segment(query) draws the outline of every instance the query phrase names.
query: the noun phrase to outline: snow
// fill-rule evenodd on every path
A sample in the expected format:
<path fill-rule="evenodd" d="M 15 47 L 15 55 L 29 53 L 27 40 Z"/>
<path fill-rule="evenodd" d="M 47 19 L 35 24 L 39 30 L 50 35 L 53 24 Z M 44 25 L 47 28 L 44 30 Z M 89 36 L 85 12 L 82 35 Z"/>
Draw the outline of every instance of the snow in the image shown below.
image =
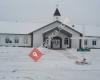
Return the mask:
<path fill-rule="evenodd" d="M 90 25 L 76 25 L 73 27 L 69 26 L 74 29 L 75 29 L 75 30 L 80 32 L 81 33 L 85 35 L 83 36 L 99 36 L 100 38 L 100 26 Z"/>
<path fill-rule="evenodd" d="M 80 58 L 83 57 L 83 55 L 76 51 L 76 49 L 57 50 L 53 50 L 44 48 L 42 47 L 38 48 L 42 53 L 43 55 L 38 62 L 34 62 L 34 60 L 33 60 L 28 56 L 31 51 L 34 48 L 28 48 L 10 47 L 0 47 L 0 80 L 99 80 L 100 78 L 100 50 L 98 49 L 94 49 L 89 52 L 84 53 L 84 58 L 85 57 L 86 57 L 89 64 L 79 65 L 75 64 L 75 61 Z"/>
<path fill-rule="evenodd" d="M 0 33 L 4 33 L 15 34 L 26 34 L 34 31 L 44 26 L 45 25 L 47 24 L 45 23 L 39 23 L 25 22 L 16 22 L 4 21 L 0 21 Z"/>
<path fill-rule="evenodd" d="M 50 21 L 42 23 L 38 23 L 26 22 L 16 22 L 4 21 L 0 21 L 0 33 L 4 33 L 17 34 L 26 34 L 34 31 L 50 23 L 51 22 L 53 21 Z M 99 26 L 87 25 L 82 26 L 84 25 L 75 25 L 75 27 L 72 27 L 72 24 L 68 24 L 63 21 L 65 24 L 72 28 L 81 33 L 83 33 L 83 26 L 85 31 L 84 32 L 85 36 L 100 36 L 100 27 Z"/>

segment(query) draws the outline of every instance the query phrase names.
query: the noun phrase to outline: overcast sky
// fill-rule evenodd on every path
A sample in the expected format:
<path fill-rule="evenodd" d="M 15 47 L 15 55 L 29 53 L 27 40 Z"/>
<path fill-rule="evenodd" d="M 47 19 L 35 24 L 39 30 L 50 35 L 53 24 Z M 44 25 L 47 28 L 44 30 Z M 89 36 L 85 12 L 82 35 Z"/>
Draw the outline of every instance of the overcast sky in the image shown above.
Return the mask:
<path fill-rule="evenodd" d="M 70 19 L 71 23 L 76 24 L 87 24 L 96 25 L 100 25 L 100 0 L 0 0 L 0 20 L 3 21 L 23 21 L 40 22 L 44 22 L 48 20 L 52 19 L 52 17 L 56 7 L 56 4 L 59 4 L 59 9 L 61 13 L 63 19 L 67 18 Z"/>

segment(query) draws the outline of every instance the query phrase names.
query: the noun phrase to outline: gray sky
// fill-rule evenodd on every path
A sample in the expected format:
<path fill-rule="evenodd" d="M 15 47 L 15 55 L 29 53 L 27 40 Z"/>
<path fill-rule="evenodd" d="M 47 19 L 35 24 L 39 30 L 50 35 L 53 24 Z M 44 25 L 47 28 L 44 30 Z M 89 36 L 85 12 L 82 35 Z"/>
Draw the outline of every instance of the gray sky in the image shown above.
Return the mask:
<path fill-rule="evenodd" d="M 52 17 L 56 7 L 56 4 L 59 4 L 59 9 L 61 13 L 63 19 L 64 18 L 69 18 L 71 22 L 71 23 L 78 24 L 84 24 L 99 25 L 100 27 L 100 0 L 0 0 L 0 20 L 3 21 L 23 21 L 40 22 L 44 22 L 48 20 L 52 19 Z"/>

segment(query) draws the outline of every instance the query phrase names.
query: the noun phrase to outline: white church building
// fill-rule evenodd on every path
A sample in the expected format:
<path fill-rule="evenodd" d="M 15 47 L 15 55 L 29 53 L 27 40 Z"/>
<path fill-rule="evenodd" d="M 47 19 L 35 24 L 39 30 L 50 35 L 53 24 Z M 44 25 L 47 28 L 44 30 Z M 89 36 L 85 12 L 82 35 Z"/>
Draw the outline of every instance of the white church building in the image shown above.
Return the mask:
<path fill-rule="evenodd" d="M 28 23 L 27 25 L 27 23 L 11 22 L 0 22 L 0 46 L 4 46 L 9 47 L 9 46 L 16 47 L 38 47 L 43 46 L 47 48 L 54 49 L 58 49 L 75 48 L 94 48 L 99 49 L 100 47 L 100 29 L 99 27 L 85 26 L 78 25 L 70 26 L 60 21 L 61 15 L 57 7 L 53 15 L 54 19 L 55 20 L 51 22 L 42 26 L 41 24 L 41 26 L 37 25 Z M 83 28 L 84 26 L 84 30 Z M 34 28 L 35 27 L 37 28 Z"/>

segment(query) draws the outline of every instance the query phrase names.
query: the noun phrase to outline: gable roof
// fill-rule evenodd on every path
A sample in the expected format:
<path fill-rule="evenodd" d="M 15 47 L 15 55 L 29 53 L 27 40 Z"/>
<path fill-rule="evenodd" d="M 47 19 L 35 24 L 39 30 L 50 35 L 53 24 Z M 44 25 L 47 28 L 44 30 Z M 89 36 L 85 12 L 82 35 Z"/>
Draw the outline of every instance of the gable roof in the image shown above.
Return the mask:
<path fill-rule="evenodd" d="M 0 34 L 4 34 L 2 33 L 6 34 L 4 33 L 9 34 L 27 34 L 40 28 L 46 24 L 47 23 L 38 23 L 26 22 L 28 23 L 24 22 L 16 22 L 4 21 L 0 21 Z"/>
<path fill-rule="evenodd" d="M 57 22 L 59 21 L 54 21 L 50 23 L 37 29 L 29 33 L 35 32 L 42 29 L 43 28 L 44 28 L 56 22 Z"/>
<path fill-rule="evenodd" d="M 66 27 L 67 27 L 72 30 L 79 34 L 80 34 L 80 36 L 84 35 L 79 31 L 75 29 L 74 29 L 71 27 L 67 25 L 62 23 L 63 22 L 59 22 L 63 24 L 61 25 L 64 25 Z"/>
<path fill-rule="evenodd" d="M 72 25 L 68 25 L 61 23 L 63 22 L 58 21 L 54 21 L 50 23 L 51 22 L 47 23 L 49 22 L 43 23 L 38 23 L 26 22 L 28 23 L 24 22 L 12 22 L 4 21 L 0 21 L 0 34 L 4 33 L 9 34 L 26 34 L 30 33 L 35 32 L 45 27 L 47 27 L 47 26 L 52 24 L 56 22 L 60 23 L 73 30 L 78 33 L 83 34 L 83 27 L 85 27 L 85 36 L 93 36 L 91 37 L 95 36 L 100 37 L 100 26 L 86 25 L 85 26 L 79 25 L 75 25 L 73 28 Z"/>
<path fill-rule="evenodd" d="M 72 30 L 81 35 L 79 36 L 82 36 L 82 33 L 77 31 L 77 30 L 74 29 L 70 27 L 65 24 L 64 24 L 61 22 L 57 20 L 44 26 L 32 32 L 36 32 L 37 31 L 50 25 L 57 22 L 65 26 L 66 27 L 67 27 Z"/>
<path fill-rule="evenodd" d="M 60 32 L 68 36 L 68 37 L 72 37 L 72 34 L 68 32 L 63 29 L 61 30 L 60 31 Z M 56 27 L 52 29 L 43 33 L 45 36 L 48 32 L 49 33 L 56 30 L 57 31 L 59 31 L 58 27 Z"/>
<path fill-rule="evenodd" d="M 72 29 L 76 30 L 82 33 L 83 34 L 85 35 L 83 36 L 100 36 L 100 26 L 87 25 L 74 25 L 76 26 L 70 28 L 74 28 Z"/>

